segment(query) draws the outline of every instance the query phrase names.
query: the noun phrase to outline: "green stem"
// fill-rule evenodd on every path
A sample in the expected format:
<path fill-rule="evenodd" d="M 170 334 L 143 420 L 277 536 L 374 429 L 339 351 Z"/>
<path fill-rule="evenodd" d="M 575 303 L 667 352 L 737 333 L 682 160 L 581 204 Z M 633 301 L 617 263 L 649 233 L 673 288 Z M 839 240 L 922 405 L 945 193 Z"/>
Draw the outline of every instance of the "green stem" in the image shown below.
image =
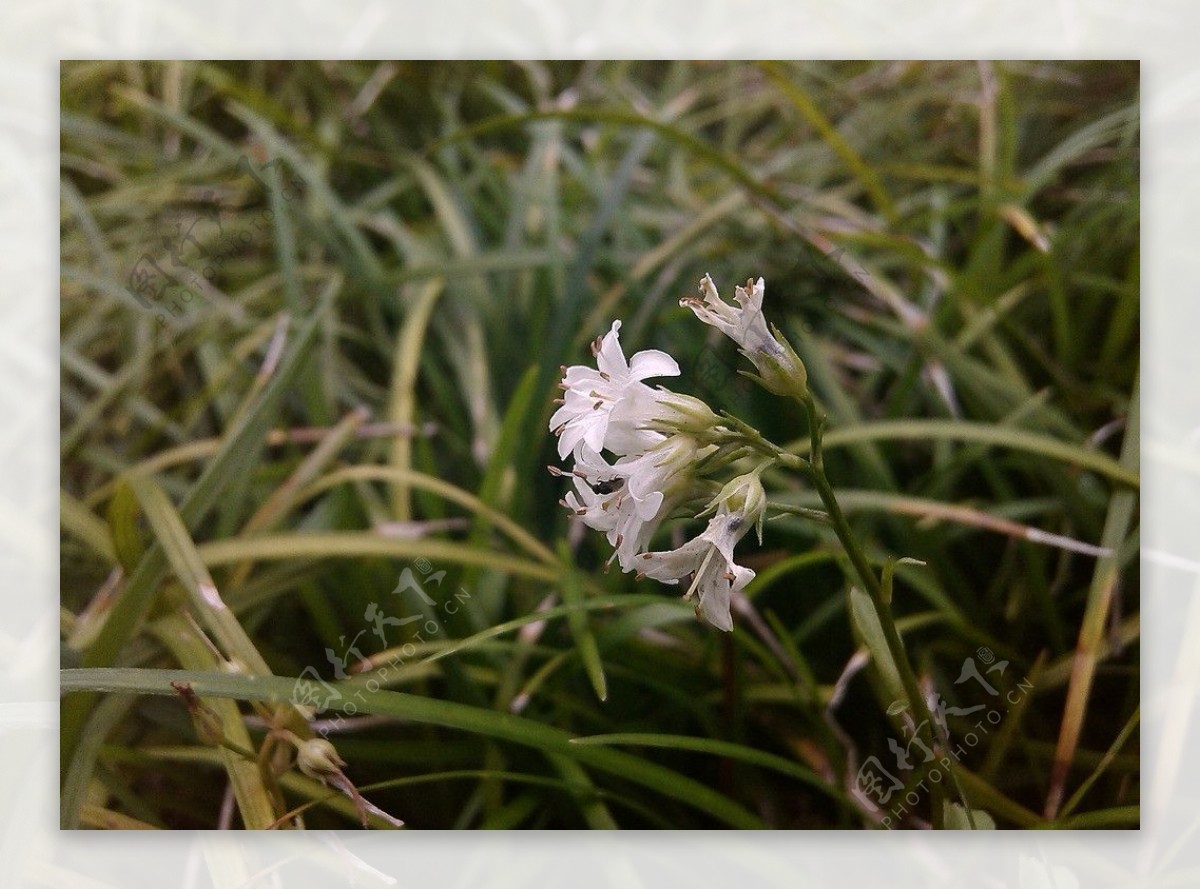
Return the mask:
<path fill-rule="evenodd" d="M 930 751 L 948 750 L 948 744 L 935 729 L 936 725 L 923 695 L 894 620 L 880 578 L 876 576 L 841 509 L 824 469 L 822 443 L 824 423 L 810 392 L 798 399 L 804 405 L 808 418 L 811 447 L 809 460 L 786 451 L 763 436 L 759 431 L 727 412 L 721 412 L 740 439 L 781 464 L 802 473 L 814 485 L 829 515 L 821 519 L 833 528 L 874 606 L 891 660 L 895 665 L 907 698 L 916 718 L 916 731 Z M 943 827 L 943 805 L 945 798 L 939 785 L 931 785 L 933 823 L 935 828 Z M 968 821 L 972 828 L 976 827 L 971 809 L 953 765 L 948 765 L 948 772 L 966 811 Z"/>
<path fill-rule="evenodd" d="M 907 656 L 902 639 L 897 630 L 880 581 L 873 571 L 842 510 L 824 470 L 821 443 L 821 423 L 813 397 L 809 395 L 805 401 L 813 443 L 812 457 L 807 474 L 817 491 L 829 516 L 830 523 L 876 608 L 890 653 L 897 666 L 905 690 L 917 715 L 928 721 L 928 726 L 933 727 L 932 719 Z"/>
<path fill-rule="evenodd" d="M 810 460 L 782 460 L 804 472 L 815 487 L 827 511 L 831 525 L 872 601 L 890 654 L 917 720 L 916 730 L 931 752 L 944 748 L 934 729 L 935 725 L 896 625 L 880 579 L 874 572 L 841 509 L 824 469 L 822 443 L 823 421 L 810 392 L 802 401 L 808 417 L 811 445 Z M 931 785 L 932 804 L 932 820 L 935 827 L 941 827 L 944 798 L 937 783 Z M 974 828 L 971 810 L 959 785 L 954 769 L 950 767 L 950 775 L 966 808 L 969 820 Z"/>

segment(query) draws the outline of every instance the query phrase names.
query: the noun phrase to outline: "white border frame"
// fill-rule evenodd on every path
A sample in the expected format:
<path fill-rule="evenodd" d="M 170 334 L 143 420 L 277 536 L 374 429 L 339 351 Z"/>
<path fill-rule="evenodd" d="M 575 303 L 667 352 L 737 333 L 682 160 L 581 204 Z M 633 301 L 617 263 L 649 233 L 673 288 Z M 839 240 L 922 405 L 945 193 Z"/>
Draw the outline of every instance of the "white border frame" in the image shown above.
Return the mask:
<path fill-rule="evenodd" d="M 0 250 L 5 275 L 0 304 L 0 562 L 4 607 L 0 639 L 0 884 L 49 886 L 337 886 L 341 884 L 443 886 L 902 886 L 1184 884 L 1197 881 L 1197 784 L 1185 758 L 1198 742 L 1195 710 L 1200 672 L 1200 638 L 1200 417 L 1197 272 L 1200 99 L 1199 6 L 1180 0 L 1141 3 L 1022 0 L 984 6 L 949 0 L 820 3 L 803 0 L 547 2 L 495 0 L 280 2 L 113 0 L 6 5 L 0 13 Z M 543 834 L 313 832 L 306 835 L 180 832 L 155 836 L 58 831 L 57 698 L 57 323 L 56 274 L 58 60 L 82 58 L 296 57 L 429 58 L 839 58 L 1139 58 L 1143 60 L 1144 366 L 1143 370 L 1144 544 L 1143 828 L 1141 832 L 952 834 L 875 832 L 754 835 L 729 833 Z"/>

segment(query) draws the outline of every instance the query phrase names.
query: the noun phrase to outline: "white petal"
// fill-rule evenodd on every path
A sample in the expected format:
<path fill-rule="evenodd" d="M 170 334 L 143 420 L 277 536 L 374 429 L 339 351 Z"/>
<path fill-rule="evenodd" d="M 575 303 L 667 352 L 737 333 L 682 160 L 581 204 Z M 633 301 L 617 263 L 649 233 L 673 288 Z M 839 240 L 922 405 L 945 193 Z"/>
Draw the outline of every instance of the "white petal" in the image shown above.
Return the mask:
<path fill-rule="evenodd" d="M 701 304 L 693 302 L 688 304 L 691 309 L 698 319 L 704 323 L 716 328 L 727 335 L 736 339 L 735 333 L 738 327 L 738 311 L 718 298 L 713 303 Z"/>
<path fill-rule="evenodd" d="M 567 423 L 576 417 L 578 413 L 571 406 L 565 405 L 559 407 L 552 415 L 549 422 L 549 427 L 552 432 L 563 424 Z"/>
<path fill-rule="evenodd" d="M 558 426 L 564 423 L 570 423 L 593 413 L 596 399 L 572 390 L 565 393 L 564 404 L 557 409 L 552 416 L 550 423 L 551 430 L 557 429 Z"/>
<path fill-rule="evenodd" d="M 603 447 L 609 424 L 609 412 L 605 410 L 595 410 L 588 419 L 580 421 L 579 425 L 583 427 L 583 437 L 585 444 L 597 452 Z"/>
<path fill-rule="evenodd" d="M 580 365 L 575 365 L 567 368 L 562 381 L 572 390 L 578 391 L 586 395 L 590 390 L 606 385 L 596 369 Z"/>
<path fill-rule="evenodd" d="M 740 286 L 735 289 L 735 297 L 743 309 L 751 313 L 761 313 L 761 309 L 765 288 L 764 280 L 760 277 L 750 290 Z"/>
<path fill-rule="evenodd" d="M 622 380 L 628 375 L 628 366 L 619 342 L 619 330 L 621 326 L 621 320 L 614 320 L 610 332 L 603 337 L 600 350 L 597 356 L 597 366 L 600 372 L 604 372 L 613 378 Z"/>
<path fill-rule="evenodd" d="M 722 631 L 729 632 L 733 631 L 733 625 L 730 610 L 730 597 L 728 588 L 726 585 L 722 594 L 711 591 L 706 595 L 702 595 L 700 604 L 705 617 L 712 625 Z"/>
<path fill-rule="evenodd" d="M 630 364 L 630 375 L 633 380 L 643 380 L 649 377 L 670 376 L 676 376 L 680 375 L 680 369 L 676 361 L 668 354 L 660 350 L 648 349 L 636 353 L 632 358 Z"/>
<path fill-rule="evenodd" d="M 638 570 L 650 577 L 663 582 L 672 584 L 699 568 L 705 554 L 710 548 L 709 543 L 697 537 L 675 550 L 654 552 L 645 554 L 635 564 Z"/>
<path fill-rule="evenodd" d="M 718 629 L 728 632 L 733 628 L 730 610 L 731 597 L 733 592 L 742 590 L 755 576 L 754 571 L 728 562 L 728 565 L 714 567 L 710 582 L 700 588 L 700 605 L 706 619 Z M 735 578 L 732 582 L 725 576 L 725 572 L 732 572 Z"/>
<path fill-rule="evenodd" d="M 612 466 L 599 454 L 598 450 L 585 443 L 576 456 L 576 468 L 586 473 L 591 481 L 599 481 L 610 478 L 616 475 Z"/>
<path fill-rule="evenodd" d="M 626 423 L 613 423 L 609 428 L 605 443 L 605 447 L 618 456 L 625 456 L 637 454 L 656 443 L 656 434 L 650 431 L 639 430 Z"/>
<path fill-rule="evenodd" d="M 585 416 L 567 425 L 559 439 L 558 452 L 560 458 L 564 458 L 575 450 L 576 446 L 580 443 L 589 432 L 595 428 L 595 423 L 590 423 Z M 604 431 L 601 431 L 601 439 Z"/>
<path fill-rule="evenodd" d="M 635 507 L 637 515 L 642 519 L 646 521 L 653 519 L 658 512 L 664 500 L 664 495 L 658 491 L 652 491 L 644 497 L 635 499 Z"/>
<path fill-rule="evenodd" d="M 579 431 L 568 429 L 564 430 L 558 441 L 557 452 L 560 459 L 564 459 L 572 452 L 574 445 L 582 435 Z M 571 437 L 570 441 L 567 437 Z"/>

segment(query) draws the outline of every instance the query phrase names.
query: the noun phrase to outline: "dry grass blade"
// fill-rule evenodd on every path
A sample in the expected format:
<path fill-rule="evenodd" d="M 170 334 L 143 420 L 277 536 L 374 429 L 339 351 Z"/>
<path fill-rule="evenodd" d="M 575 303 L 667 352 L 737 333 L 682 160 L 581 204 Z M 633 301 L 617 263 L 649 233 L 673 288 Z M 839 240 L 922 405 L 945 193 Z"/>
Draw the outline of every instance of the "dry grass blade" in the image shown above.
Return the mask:
<path fill-rule="evenodd" d="M 1101 543 L 1110 550 L 1110 555 L 1101 558 L 1096 566 L 1078 639 L 1044 811 L 1047 820 L 1057 818 L 1063 799 L 1066 783 L 1074 761 L 1074 756 L 1083 728 L 1097 663 L 1104 648 L 1103 639 L 1119 583 L 1120 557 L 1117 549 L 1127 540 L 1136 502 L 1136 495 L 1129 490 L 1116 493 L 1110 504 Z M 1138 392 L 1135 386 L 1121 454 L 1122 466 L 1135 473 L 1139 456 Z"/>

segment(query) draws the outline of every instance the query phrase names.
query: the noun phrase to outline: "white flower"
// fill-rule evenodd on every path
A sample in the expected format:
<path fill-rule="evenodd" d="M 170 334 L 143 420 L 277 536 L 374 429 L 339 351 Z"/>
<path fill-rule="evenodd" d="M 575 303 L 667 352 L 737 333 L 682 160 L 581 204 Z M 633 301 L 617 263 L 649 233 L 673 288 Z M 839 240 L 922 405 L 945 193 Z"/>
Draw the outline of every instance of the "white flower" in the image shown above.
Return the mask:
<path fill-rule="evenodd" d="M 740 350 L 755 366 L 766 388 L 778 394 L 803 397 L 806 390 L 807 377 L 804 365 L 777 329 L 769 328 L 762 310 L 765 283 L 761 277 L 735 289 L 736 307 L 722 300 L 710 276 L 706 275 L 699 283 L 702 297 L 683 297 L 679 304 L 690 308 L 701 321 L 720 330 L 736 342 Z"/>
<path fill-rule="evenodd" d="M 686 297 L 680 302 L 691 309 L 701 321 L 717 328 L 734 340 L 747 355 L 760 352 L 777 353 L 782 352 L 782 347 L 768 329 L 762 308 L 765 283 L 761 277 L 756 281 L 748 281 L 746 287 L 736 286 L 735 295 L 739 309 L 721 299 L 714 283 L 708 274 L 699 282 L 702 298 Z"/>
<path fill-rule="evenodd" d="M 631 570 L 638 553 L 645 549 L 651 537 L 663 520 L 686 495 L 691 484 L 691 473 L 698 451 L 695 441 L 688 436 L 661 437 L 659 442 L 644 454 L 622 457 L 612 465 L 586 444 L 581 444 L 573 474 L 576 491 L 567 493 L 563 503 L 593 529 L 605 532 L 623 572 Z"/>
<path fill-rule="evenodd" d="M 731 512 L 723 502 L 706 529 L 700 536 L 671 551 L 645 553 L 635 562 L 640 575 L 645 575 L 671 585 L 690 575 L 694 577 L 684 598 L 698 597 L 697 612 L 719 629 L 730 632 L 733 626 L 730 611 L 730 600 L 733 593 L 741 591 L 755 576 L 755 572 L 733 562 L 733 548 L 753 523 L 740 511 Z"/>
<path fill-rule="evenodd" d="M 719 629 L 731 631 L 730 598 L 755 576 L 754 572 L 733 562 L 733 549 L 753 524 L 761 522 L 766 502 L 757 470 L 728 482 L 709 508 L 717 511 L 702 535 L 673 551 L 644 553 L 655 531 L 672 511 L 696 495 L 698 471 L 711 472 L 713 460 L 728 446 L 728 429 L 703 401 L 642 383 L 646 377 L 679 375 L 679 367 L 669 355 L 654 349 L 639 352 L 627 363 L 619 343 L 620 320 L 614 322 L 609 333 L 592 344 L 598 367 L 572 366 L 563 370 L 564 397 L 549 424 L 559 438 L 559 457 L 574 454 L 573 485 L 561 503 L 591 528 L 605 533 L 620 567 L 674 585 L 684 576 L 693 578 L 684 599 L 696 599 L 698 612 Z M 720 302 L 710 278 L 701 283 L 710 303 L 693 298 L 692 308 L 702 318 L 734 337 L 769 381 L 783 375 L 789 356 L 798 364 L 789 347 L 782 346 L 768 330 L 761 311 L 763 282 L 737 291 L 741 310 Z M 559 476 L 568 474 L 554 466 L 549 469 Z M 611 463 L 602 450 L 618 456 Z"/>
<path fill-rule="evenodd" d="M 563 403 L 552 416 L 549 427 L 559 435 L 558 454 L 564 458 L 582 443 L 597 452 L 605 448 L 620 455 L 637 453 L 661 440 L 661 435 L 643 428 L 654 418 L 658 397 L 653 389 L 640 381 L 649 377 L 678 375 L 680 371 L 674 359 L 660 350 L 644 350 L 637 353 L 627 363 L 619 342 L 621 321 L 613 321 L 611 331 L 592 345 L 598 368 L 576 365 L 565 369 L 562 386 L 565 391 Z"/>

